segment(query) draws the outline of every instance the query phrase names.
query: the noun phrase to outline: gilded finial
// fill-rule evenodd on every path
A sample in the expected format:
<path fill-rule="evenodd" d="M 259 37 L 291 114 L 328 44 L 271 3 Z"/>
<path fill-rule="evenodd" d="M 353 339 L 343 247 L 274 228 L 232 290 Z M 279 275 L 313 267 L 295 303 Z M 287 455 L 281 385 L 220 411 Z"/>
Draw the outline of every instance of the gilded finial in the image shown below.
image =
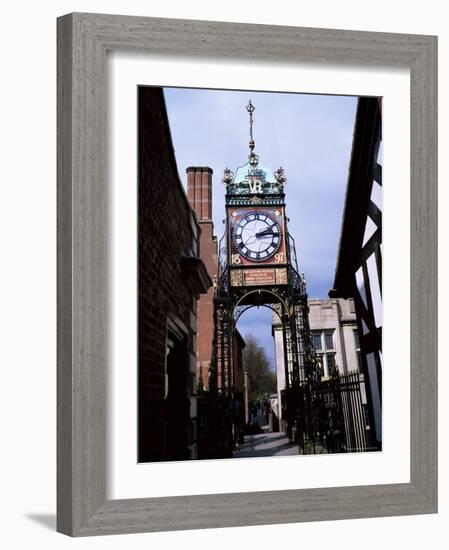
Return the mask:
<path fill-rule="evenodd" d="M 255 147 L 255 144 L 253 136 L 253 114 L 255 110 L 255 108 L 250 99 L 248 104 L 246 107 L 247 112 L 248 110 L 249 116 L 249 135 L 250 139 L 249 143 L 250 153 L 250 158 L 255 156 L 253 152 Z"/>

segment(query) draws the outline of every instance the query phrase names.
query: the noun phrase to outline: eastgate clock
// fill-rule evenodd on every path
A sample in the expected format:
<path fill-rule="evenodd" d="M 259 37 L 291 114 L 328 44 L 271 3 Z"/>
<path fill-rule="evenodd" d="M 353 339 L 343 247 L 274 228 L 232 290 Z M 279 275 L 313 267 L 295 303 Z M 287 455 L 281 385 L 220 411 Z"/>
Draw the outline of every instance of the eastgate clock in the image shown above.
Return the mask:
<path fill-rule="evenodd" d="M 232 229 L 232 238 L 235 248 L 241 256 L 252 262 L 264 262 L 274 256 L 278 251 L 280 247 L 282 234 L 280 225 L 273 213 L 267 210 L 258 210 L 256 211 L 249 211 L 242 215 L 235 223 Z"/>

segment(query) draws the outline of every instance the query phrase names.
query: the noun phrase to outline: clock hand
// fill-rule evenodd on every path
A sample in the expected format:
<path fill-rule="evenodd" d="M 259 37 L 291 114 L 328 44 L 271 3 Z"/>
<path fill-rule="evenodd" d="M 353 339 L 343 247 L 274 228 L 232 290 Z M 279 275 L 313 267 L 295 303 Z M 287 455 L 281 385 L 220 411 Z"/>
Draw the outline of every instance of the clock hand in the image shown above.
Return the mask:
<path fill-rule="evenodd" d="M 257 238 L 261 238 L 268 235 L 274 235 L 274 233 L 272 229 L 267 229 L 260 232 L 256 233 L 255 237 Z"/>

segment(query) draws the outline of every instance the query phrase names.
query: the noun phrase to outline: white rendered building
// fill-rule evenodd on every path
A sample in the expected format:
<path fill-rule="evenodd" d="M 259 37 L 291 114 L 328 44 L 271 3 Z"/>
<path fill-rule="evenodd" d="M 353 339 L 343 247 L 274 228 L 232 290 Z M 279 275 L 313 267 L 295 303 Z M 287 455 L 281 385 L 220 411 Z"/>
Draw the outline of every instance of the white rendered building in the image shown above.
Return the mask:
<path fill-rule="evenodd" d="M 344 374 L 361 370 L 361 361 L 360 348 L 354 304 L 354 300 L 338 298 L 326 299 L 309 299 L 309 319 L 313 342 L 318 357 L 322 366 L 324 378 L 328 377 L 336 366 L 340 374 Z M 275 350 L 275 358 L 277 377 L 278 400 L 281 404 L 281 392 L 285 387 L 285 372 L 282 327 L 278 316 L 275 312 L 273 316 L 272 334 L 274 338 Z M 280 409 L 280 415 L 282 420 L 282 413 Z"/>

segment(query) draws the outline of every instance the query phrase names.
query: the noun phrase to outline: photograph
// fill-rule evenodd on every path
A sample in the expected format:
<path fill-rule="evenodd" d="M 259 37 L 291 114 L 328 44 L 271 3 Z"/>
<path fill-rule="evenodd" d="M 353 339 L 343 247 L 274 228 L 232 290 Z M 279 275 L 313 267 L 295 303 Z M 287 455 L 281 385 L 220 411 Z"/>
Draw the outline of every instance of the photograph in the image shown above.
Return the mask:
<path fill-rule="evenodd" d="M 382 98 L 255 91 L 138 86 L 138 419 L 138 462 L 172 461 L 373 452 L 382 450 Z"/>

